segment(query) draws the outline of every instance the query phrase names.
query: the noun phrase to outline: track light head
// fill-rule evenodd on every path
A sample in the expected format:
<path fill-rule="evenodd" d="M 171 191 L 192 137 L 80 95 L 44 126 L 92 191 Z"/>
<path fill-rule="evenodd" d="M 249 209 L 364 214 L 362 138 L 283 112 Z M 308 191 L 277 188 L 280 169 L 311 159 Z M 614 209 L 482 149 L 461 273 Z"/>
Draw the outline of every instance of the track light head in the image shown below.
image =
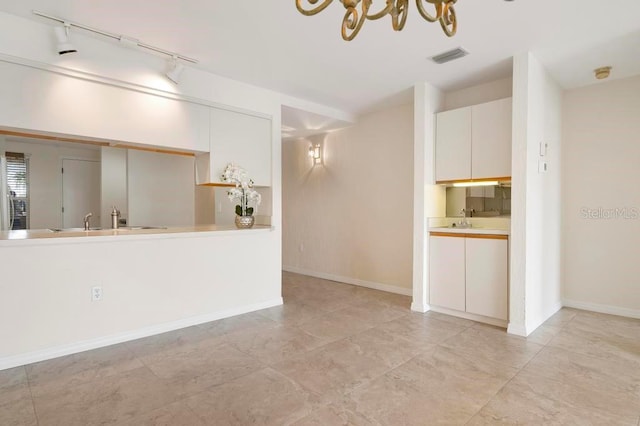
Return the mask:
<path fill-rule="evenodd" d="M 64 22 L 64 26 L 59 26 L 54 28 L 55 37 L 57 42 L 56 49 L 59 55 L 63 55 L 78 52 L 74 45 L 70 43 L 69 38 L 69 32 L 70 24 Z"/>
<path fill-rule="evenodd" d="M 168 67 L 168 71 L 165 73 L 166 77 L 174 83 L 177 84 L 179 83 L 180 76 L 184 69 L 184 65 L 182 63 L 178 62 L 177 57 L 173 57 L 173 58 L 169 60 Z"/>

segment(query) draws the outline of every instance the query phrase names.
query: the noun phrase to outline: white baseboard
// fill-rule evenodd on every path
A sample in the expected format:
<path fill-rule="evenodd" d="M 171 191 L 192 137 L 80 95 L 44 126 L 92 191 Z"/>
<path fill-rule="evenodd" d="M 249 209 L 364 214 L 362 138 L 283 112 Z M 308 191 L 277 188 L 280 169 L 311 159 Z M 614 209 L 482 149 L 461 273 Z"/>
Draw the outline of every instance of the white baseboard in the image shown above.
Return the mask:
<path fill-rule="evenodd" d="M 517 324 L 509 323 L 507 327 L 507 333 L 523 337 L 526 337 L 528 334 L 525 326 Z"/>
<path fill-rule="evenodd" d="M 431 309 L 430 305 L 421 303 L 412 302 L 411 307 L 410 309 L 415 312 L 424 313 L 425 313 L 431 310 Z"/>
<path fill-rule="evenodd" d="M 282 269 L 287 272 L 295 273 L 333 281 L 340 282 L 387 292 L 408 296 L 412 296 L 413 294 L 412 289 L 374 282 L 362 280 L 354 278 L 341 276 L 320 272 L 289 266 L 283 266 Z"/>
<path fill-rule="evenodd" d="M 191 317 L 126 332 L 49 348 L 37 351 L 0 358 L 0 371 L 3 370 L 72 354 L 125 342 L 180 329 L 217 320 L 259 310 L 281 305 L 284 303 L 282 297 L 268 301 L 234 308 L 203 315 Z"/>
<path fill-rule="evenodd" d="M 601 313 L 633 318 L 640 319 L 640 310 L 619 307 L 588 302 L 583 302 L 572 300 L 563 299 L 562 302 L 563 306 L 571 308 L 586 310 Z"/>
<path fill-rule="evenodd" d="M 499 319 L 487 317 L 470 313 L 459 311 L 438 306 L 431 306 L 430 309 L 431 311 L 474 321 L 492 325 L 498 327 L 507 328 L 507 321 Z"/>

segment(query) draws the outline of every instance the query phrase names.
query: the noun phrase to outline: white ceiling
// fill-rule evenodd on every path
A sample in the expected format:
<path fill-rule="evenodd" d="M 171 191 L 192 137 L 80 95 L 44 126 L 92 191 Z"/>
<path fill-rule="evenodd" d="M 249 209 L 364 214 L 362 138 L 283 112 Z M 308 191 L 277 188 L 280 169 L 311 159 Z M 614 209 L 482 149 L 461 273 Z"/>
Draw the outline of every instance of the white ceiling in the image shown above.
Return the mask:
<path fill-rule="evenodd" d="M 458 35 L 448 39 L 437 24 L 429 24 L 420 17 L 413 2 L 409 4 L 409 17 L 404 31 L 396 33 L 392 30 L 390 18 L 367 22 L 353 42 L 344 42 L 339 35 L 344 8 L 338 0 L 318 16 L 306 17 L 297 11 L 294 0 L 231 1 L 227 0 L 91 0 L 0 0 L 0 10 L 44 22 L 30 13 L 33 9 L 127 36 L 198 59 L 198 67 L 222 75 L 351 112 L 362 112 L 398 98 L 417 82 L 426 81 L 444 90 L 458 89 L 510 75 L 510 58 L 517 52 L 532 51 L 547 67 L 564 88 L 569 88 L 594 83 L 592 69 L 605 65 L 613 65 L 612 78 L 619 78 L 640 74 L 640 0 L 618 0 L 607 2 L 599 0 L 458 0 L 456 7 L 459 24 Z M 459 61 L 439 66 L 428 61 L 427 57 L 458 46 L 464 47 L 471 55 Z M 383 0 L 374 0 L 374 8 L 378 9 Z"/>
<path fill-rule="evenodd" d="M 286 106 L 282 106 L 282 115 L 281 119 L 282 129 L 282 137 L 285 139 L 291 139 L 304 138 L 315 135 L 330 132 L 351 126 L 353 123 L 340 120 Z"/>

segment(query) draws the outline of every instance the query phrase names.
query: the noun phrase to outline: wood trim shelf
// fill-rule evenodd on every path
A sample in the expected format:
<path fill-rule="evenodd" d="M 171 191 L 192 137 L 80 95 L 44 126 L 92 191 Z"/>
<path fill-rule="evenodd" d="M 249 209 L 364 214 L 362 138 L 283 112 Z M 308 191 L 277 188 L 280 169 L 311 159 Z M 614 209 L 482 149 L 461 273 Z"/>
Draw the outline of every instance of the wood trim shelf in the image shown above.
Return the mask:
<path fill-rule="evenodd" d="M 502 182 L 509 182 L 512 180 L 511 176 L 504 176 L 502 177 L 483 178 L 475 179 L 450 180 L 444 180 L 436 181 L 435 184 L 447 184 L 462 183 L 485 182 L 495 181 Z"/>
<path fill-rule="evenodd" d="M 487 234 L 465 233 L 438 232 L 430 232 L 429 236 L 446 237 L 468 238 L 485 239 L 508 240 L 508 235 L 494 234 Z"/>

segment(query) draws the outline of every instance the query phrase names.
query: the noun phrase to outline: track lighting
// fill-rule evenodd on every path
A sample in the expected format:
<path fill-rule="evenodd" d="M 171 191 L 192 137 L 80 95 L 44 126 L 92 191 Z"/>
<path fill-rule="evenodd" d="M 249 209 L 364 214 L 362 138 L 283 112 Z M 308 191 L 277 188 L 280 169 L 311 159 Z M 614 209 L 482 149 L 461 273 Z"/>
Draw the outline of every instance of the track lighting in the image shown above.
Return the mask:
<path fill-rule="evenodd" d="M 69 41 L 68 33 L 71 27 L 77 28 L 109 38 L 118 41 L 121 45 L 132 48 L 141 48 L 155 54 L 165 55 L 170 57 L 168 70 L 165 74 L 170 80 L 177 84 L 181 74 L 184 69 L 184 62 L 195 64 L 199 62 L 192 58 L 145 43 L 137 39 L 124 35 L 116 34 L 103 30 L 87 26 L 83 24 L 66 20 L 66 19 L 53 16 L 34 10 L 32 13 L 43 18 L 55 21 L 64 25 L 63 26 L 54 28 L 57 41 L 57 50 L 60 55 L 77 52 L 75 48 Z"/>
<path fill-rule="evenodd" d="M 174 83 L 177 84 L 179 83 L 180 76 L 184 69 L 184 65 L 178 61 L 177 57 L 174 57 L 168 61 L 168 71 L 165 73 L 166 77 Z"/>
<path fill-rule="evenodd" d="M 77 52 L 77 49 L 70 43 L 69 38 L 69 34 L 70 24 L 64 21 L 63 26 L 54 27 L 54 31 L 57 42 L 56 48 L 59 55 L 63 55 Z"/>

